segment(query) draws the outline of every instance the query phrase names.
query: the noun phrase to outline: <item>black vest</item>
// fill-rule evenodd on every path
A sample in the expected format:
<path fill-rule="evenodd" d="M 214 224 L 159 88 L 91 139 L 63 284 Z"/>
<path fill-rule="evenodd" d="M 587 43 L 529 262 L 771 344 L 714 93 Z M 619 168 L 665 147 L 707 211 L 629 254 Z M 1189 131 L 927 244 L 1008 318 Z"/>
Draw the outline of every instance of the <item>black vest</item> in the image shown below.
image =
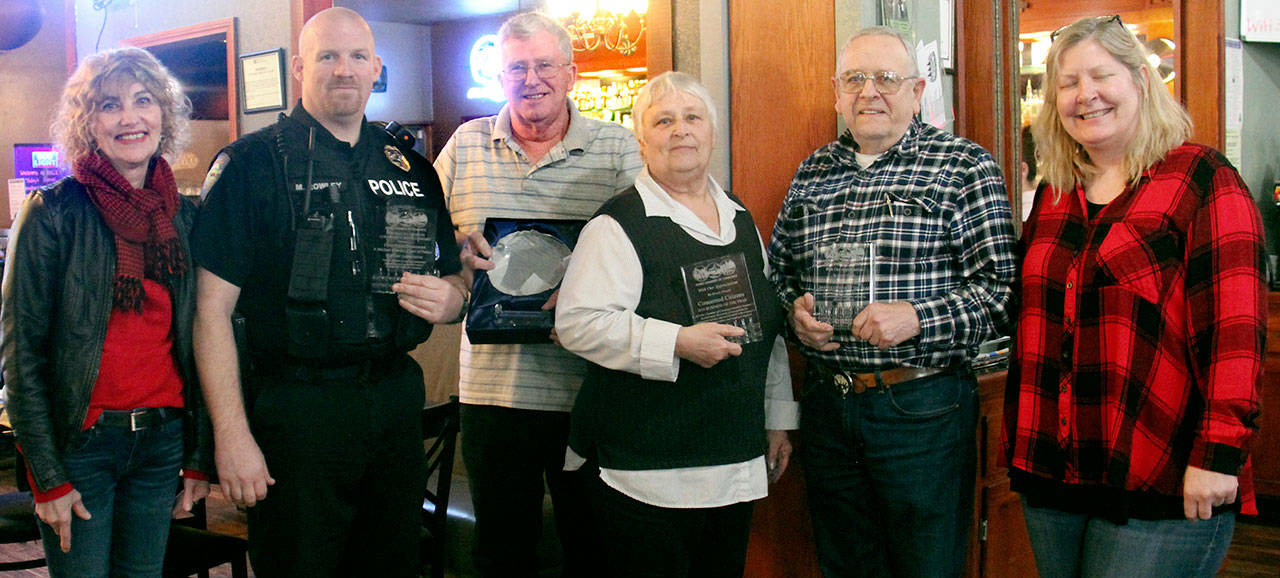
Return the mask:
<path fill-rule="evenodd" d="M 620 224 L 639 256 L 643 274 L 642 296 L 635 312 L 641 316 L 688 326 L 694 325 L 681 273 L 681 266 L 740 252 L 745 257 L 764 339 L 744 346 L 742 356 L 728 358 L 707 369 L 682 359 L 676 383 L 645 380 L 637 374 L 592 366 L 578 395 L 571 418 L 570 446 L 580 455 L 598 460 L 600 467 L 621 470 L 652 470 L 740 463 L 762 455 L 766 447 L 764 405 L 765 378 L 772 349 L 783 322 L 783 312 L 765 276 L 761 245 L 751 215 L 737 210 L 733 225 L 738 233 L 734 242 L 722 247 L 706 245 L 692 238 L 679 226 L 666 217 L 646 217 L 640 196 L 634 188 L 607 202 L 597 213 L 611 216 Z"/>
<path fill-rule="evenodd" d="M 312 194 L 309 208 L 333 215 L 333 230 L 327 299 L 321 304 L 326 311 L 328 331 L 318 342 L 297 346 L 298 339 L 287 322 L 285 309 L 277 299 L 260 299 L 243 294 L 237 308 L 246 316 L 251 350 L 267 365 L 281 362 L 288 342 L 289 357 L 300 357 L 317 366 L 340 366 L 411 350 L 429 336 L 432 325 L 400 308 L 394 295 L 370 293 L 369 271 L 375 249 L 373 243 L 385 232 L 387 211 L 403 205 L 436 215 L 443 202 L 438 179 L 426 160 L 402 155 L 408 170 L 397 165 L 388 149 L 398 150 L 396 141 L 375 125 L 367 122 L 355 147 L 336 139 L 299 106 L 290 116 L 223 149 L 235 162 L 255 165 L 255 173 L 262 175 L 269 166 L 272 180 L 260 184 L 279 192 L 269 217 L 278 236 L 268 241 L 274 260 L 272 282 L 280 293 L 287 287 L 294 251 L 295 235 L 302 221 L 309 159 L 311 163 Z M 311 128 L 315 130 L 315 147 L 307 147 Z"/>

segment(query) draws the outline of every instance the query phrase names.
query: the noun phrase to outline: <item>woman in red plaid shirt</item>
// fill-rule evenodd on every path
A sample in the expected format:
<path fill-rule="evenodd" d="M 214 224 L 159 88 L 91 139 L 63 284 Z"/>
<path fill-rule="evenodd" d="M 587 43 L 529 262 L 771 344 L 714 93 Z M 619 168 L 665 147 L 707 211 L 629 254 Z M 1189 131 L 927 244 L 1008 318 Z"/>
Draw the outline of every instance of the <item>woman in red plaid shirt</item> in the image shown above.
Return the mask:
<path fill-rule="evenodd" d="M 1259 412 L 1258 395 L 1266 328 L 1266 291 L 1263 279 L 1263 234 L 1258 209 L 1236 170 L 1217 151 L 1187 142 L 1192 123 L 1148 62 L 1146 50 L 1116 16 L 1082 19 L 1056 32 L 1046 65 L 1045 105 L 1033 125 L 1043 175 L 1049 185 L 1037 200 L 1024 234 L 1021 304 L 1006 398 L 1003 444 L 1013 488 L 1022 494 L 1025 518 L 1041 576 L 1214 576 L 1225 555 L 1238 513 L 1255 514 L 1248 450 Z"/>

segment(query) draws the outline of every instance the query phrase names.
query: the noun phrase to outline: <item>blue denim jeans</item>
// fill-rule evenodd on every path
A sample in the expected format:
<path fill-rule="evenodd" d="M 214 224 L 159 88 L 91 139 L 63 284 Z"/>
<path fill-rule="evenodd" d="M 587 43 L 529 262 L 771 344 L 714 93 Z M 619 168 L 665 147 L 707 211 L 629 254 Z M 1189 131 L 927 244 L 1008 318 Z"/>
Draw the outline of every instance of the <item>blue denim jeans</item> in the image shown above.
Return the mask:
<path fill-rule="evenodd" d="M 40 523 L 45 553 L 51 576 L 84 578 L 103 577 L 160 577 L 162 569 L 171 513 L 177 491 L 183 450 L 183 419 L 172 419 L 156 427 L 133 432 L 126 428 L 97 425 L 81 433 L 75 449 L 63 456 L 62 463 L 75 490 L 79 492 L 91 519 L 85 520 L 73 515 L 71 526 L 71 550 L 64 554 L 59 547 L 59 538 L 50 526 Z"/>
<path fill-rule="evenodd" d="M 1022 507 L 1039 575 L 1043 578 L 1088 578 L 1146 576 L 1175 577 L 1214 577 L 1226 556 L 1234 531 L 1235 514 L 1231 512 L 1216 514 L 1209 520 L 1147 520 L 1131 519 L 1122 526 L 1105 519 L 1048 508 L 1032 508 L 1023 499 Z"/>
<path fill-rule="evenodd" d="M 931 577 L 960 576 L 965 562 L 966 544 L 972 517 L 976 461 L 977 381 L 969 374 L 946 374 L 842 396 L 828 380 L 816 380 L 811 373 L 809 391 L 802 397 L 801 456 L 820 567 L 826 577 L 864 576 Z"/>

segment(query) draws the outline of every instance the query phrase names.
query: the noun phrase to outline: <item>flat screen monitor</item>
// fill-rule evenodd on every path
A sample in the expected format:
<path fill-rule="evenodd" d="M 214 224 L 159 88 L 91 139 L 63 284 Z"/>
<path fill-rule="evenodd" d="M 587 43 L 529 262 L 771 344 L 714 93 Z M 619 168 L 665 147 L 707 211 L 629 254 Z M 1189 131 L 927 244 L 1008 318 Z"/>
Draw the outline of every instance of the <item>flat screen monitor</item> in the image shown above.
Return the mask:
<path fill-rule="evenodd" d="M 50 143 L 20 143 L 13 146 L 15 177 L 25 179 L 27 190 L 32 190 L 55 182 L 70 173 L 61 164 L 61 153 Z"/>

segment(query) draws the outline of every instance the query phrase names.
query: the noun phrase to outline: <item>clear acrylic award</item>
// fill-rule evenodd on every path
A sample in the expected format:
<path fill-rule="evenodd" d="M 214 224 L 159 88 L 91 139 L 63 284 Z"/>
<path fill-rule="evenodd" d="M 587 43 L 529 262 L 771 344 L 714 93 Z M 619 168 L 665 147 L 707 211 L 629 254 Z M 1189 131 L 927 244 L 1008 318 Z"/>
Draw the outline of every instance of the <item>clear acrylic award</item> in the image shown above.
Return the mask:
<path fill-rule="evenodd" d="M 818 320 L 832 325 L 836 331 L 849 331 L 857 314 L 870 303 L 875 302 L 876 282 L 876 246 L 874 242 L 858 242 L 854 243 L 836 243 L 819 248 L 815 263 L 813 280 L 815 304 L 814 315 Z"/>

